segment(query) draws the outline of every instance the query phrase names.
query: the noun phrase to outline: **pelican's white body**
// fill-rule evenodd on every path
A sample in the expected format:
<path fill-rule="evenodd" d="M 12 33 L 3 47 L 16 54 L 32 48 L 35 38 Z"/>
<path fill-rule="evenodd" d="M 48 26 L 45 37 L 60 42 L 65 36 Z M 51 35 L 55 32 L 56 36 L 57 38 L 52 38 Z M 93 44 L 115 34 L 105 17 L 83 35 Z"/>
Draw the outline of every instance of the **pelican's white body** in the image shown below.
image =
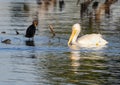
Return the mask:
<path fill-rule="evenodd" d="M 72 34 L 68 42 L 69 47 L 70 45 L 70 43 L 75 46 L 80 47 L 98 47 L 106 45 L 108 42 L 104 39 L 103 38 L 101 34 L 87 34 L 83 36 L 78 38 L 78 36 L 81 30 L 81 28 L 79 24 L 74 24 L 72 29 Z M 73 33 L 74 30 L 76 32 Z"/>
<path fill-rule="evenodd" d="M 77 43 L 79 46 L 90 47 L 102 46 L 108 43 L 107 41 L 103 39 L 101 34 L 88 34 L 83 36 L 79 38 L 78 37 Z"/>

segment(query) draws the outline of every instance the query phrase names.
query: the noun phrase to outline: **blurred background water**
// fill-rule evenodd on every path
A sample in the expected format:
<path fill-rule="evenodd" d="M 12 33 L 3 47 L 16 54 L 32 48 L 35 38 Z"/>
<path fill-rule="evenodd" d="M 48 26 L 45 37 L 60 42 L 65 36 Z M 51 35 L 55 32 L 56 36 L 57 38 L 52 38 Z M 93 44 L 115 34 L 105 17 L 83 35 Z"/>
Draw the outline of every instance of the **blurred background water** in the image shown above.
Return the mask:
<path fill-rule="evenodd" d="M 77 0 L 64 0 L 64 4 L 60 4 L 59 0 L 20 0 L 0 0 L 0 40 L 2 41 L 6 39 L 11 39 L 11 44 L 0 43 L 0 85 L 119 85 L 120 83 L 120 67 L 119 69 L 120 63 L 120 1 L 118 0 L 110 5 L 110 13 L 108 14 L 104 13 L 100 16 L 95 16 L 92 7 L 93 2 L 92 1 L 87 10 L 87 11 L 81 13 L 81 5 L 80 7 L 81 0 L 77 5 Z M 102 49 L 97 50 L 95 49 L 87 49 L 81 48 L 80 51 L 72 51 L 67 47 L 67 42 L 71 33 L 71 28 L 74 23 L 80 23 L 82 26 L 82 33 L 79 35 L 83 35 L 89 33 L 101 33 L 105 39 L 109 42 L 107 46 Z M 39 19 L 39 24 L 37 28 L 38 29 L 35 37 L 34 41 L 28 41 L 28 39 L 24 37 L 25 31 L 35 18 Z M 53 25 L 56 36 L 53 37 L 49 29 L 49 25 Z M 104 0 L 93 0 L 98 1 L 102 4 L 106 1 Z M 18 31 L 20 35 L 16 35 L 16 31 Z"/>

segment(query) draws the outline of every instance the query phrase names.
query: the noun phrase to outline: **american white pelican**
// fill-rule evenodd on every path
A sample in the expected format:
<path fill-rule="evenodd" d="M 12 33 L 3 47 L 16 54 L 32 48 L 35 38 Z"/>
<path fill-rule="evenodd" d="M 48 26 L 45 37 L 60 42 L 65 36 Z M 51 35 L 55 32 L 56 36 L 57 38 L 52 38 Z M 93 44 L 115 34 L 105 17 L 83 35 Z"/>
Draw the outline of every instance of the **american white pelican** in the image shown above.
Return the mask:
<path fill-rule="evenodd" d="M 72 33 L 69 39 L 68 44 L 69 47 L 77 48 L 77 49 L 81 47 L 89 47 L 87 48 L 92 47 L 96 47 L 105 46 L 108 42 L 107 41 L 103 39 L 101 34 L 87 34 L 79 38 L 78 37 L 79 34 L 81 30 L 81 28 L 80 24 L 76 23 L 78 24 L 74 24 L 72 28 Z"/>

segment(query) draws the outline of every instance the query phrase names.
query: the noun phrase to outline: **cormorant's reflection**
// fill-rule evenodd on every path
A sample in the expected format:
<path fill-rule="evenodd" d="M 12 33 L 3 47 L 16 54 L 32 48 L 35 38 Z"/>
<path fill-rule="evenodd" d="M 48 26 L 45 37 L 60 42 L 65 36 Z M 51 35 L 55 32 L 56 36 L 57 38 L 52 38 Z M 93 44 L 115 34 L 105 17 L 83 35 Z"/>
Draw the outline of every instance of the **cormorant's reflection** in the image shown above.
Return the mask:
<path fill-rule="evenodd" d="M 32 41 L 30 40 L 26 40 L 25 43 L 27 46 L 35 46 L 35 44 L 33 40 Z"/>
<path fill-rule="evenodd" d="M 33 59 L 38 57 L 34 54 L 32 54 L 28 57 L 30 58 L 34 58 Z"/>

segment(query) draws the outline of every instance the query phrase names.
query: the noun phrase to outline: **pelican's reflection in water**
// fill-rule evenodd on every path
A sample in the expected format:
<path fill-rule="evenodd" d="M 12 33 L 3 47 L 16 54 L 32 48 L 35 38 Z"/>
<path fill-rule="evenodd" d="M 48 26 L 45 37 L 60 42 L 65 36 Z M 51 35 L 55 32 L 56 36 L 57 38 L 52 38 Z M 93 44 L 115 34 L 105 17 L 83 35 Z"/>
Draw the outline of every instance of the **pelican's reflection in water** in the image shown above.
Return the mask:
<path fill-rule="evenodd" d="M 35 46 L 35 44 L 33 40 L 32 41 L 30 40 L 26 40 L 25 43 L 27 46 Z"/>
<path fill-rule="evenodd" d="M 71 65 L 73 69 L 74 74 L 75 73 L 79 72 L 78 69 L 80 65 L 80 60 L 79 62 L 80 58 L 80 52 L 78 51 L 72 51 L 70 57 L 71 61 Z"/>

